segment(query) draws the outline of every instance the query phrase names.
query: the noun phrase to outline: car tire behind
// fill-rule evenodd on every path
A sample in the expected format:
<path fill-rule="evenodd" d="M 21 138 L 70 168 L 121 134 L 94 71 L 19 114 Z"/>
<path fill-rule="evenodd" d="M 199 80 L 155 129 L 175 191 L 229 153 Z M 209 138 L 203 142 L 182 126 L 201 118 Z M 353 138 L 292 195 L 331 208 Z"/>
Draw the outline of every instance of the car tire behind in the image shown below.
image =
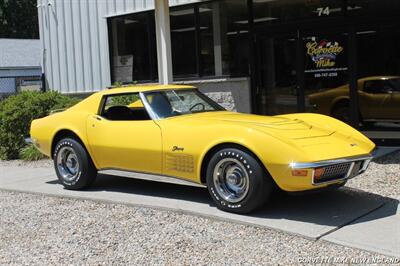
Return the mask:
<path fill-rule="evenodd" d="M 81 143 L 71 138 L 65 138 L 58 142 L 55 147 L 53 157 L 54 165 L 56 173 L 61 184 L 67 189 L 75 190 L 87 188 L 89 186 L 93 183 L 97 175 L 97 171 L 88 153 Z"/>

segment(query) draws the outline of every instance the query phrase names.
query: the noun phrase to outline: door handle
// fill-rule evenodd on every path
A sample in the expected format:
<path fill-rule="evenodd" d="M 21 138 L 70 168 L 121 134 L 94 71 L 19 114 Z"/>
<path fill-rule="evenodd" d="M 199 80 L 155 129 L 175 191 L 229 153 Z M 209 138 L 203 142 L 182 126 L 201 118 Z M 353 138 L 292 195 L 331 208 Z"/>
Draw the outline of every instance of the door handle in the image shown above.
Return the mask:
<path fill-rule="evenodd" d="M 97 116 L 93 116 L 93 118 L 99 121 L 103 120 L 102 119 L 101 117 Z M 92 127 L 96 127 L 96 123 L 94 122 L 92 122 Z"/>

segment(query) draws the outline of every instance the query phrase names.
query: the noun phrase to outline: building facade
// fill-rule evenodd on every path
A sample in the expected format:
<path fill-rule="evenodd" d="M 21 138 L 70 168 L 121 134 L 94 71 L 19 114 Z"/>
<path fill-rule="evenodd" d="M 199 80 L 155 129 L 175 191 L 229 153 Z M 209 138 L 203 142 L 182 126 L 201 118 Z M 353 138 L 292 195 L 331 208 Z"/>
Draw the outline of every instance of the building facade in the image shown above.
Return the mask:
<path fill-rule="evenodd" d="M 0 99 L 11 94 L 24 90 L 41 90 L 41 76 L 42 72 L 41 65 L 41 49 L 40 40 L 30 39 L 8 39 L 0 38 Z"/>
<path fill-rule="evenodd" d="M 210 1 L 170 0 L 168 47 L 170 47 L 173 82 L 194 84 L 228 108 L 244 112 L 272 115 L 296 112 L 315 112 L 333 116 L 343 120 L 377 138 L 400 138 L 400 21 L 398 17 L 400 10 L 400 1 L 392 0 L 218 0 Z M 160 67 L 158 50 L 160 29 L 157 23 L 158 13 L 154 11 L 154 2 L 163 0 L 38 0 L 38 7 L 44 71 L 48 88 L 70 94 L 83 94 L 104 89 L 115 83 L 136 83 L 159 82 Z"/>

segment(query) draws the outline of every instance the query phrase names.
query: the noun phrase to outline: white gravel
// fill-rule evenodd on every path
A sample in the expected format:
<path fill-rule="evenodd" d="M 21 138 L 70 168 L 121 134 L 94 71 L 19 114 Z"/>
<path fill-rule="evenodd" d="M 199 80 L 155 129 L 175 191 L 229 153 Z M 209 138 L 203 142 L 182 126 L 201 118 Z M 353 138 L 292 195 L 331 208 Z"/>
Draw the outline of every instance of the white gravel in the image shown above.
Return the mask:
<path fill-rule="evenodd" d="M 369 167 L 365 173 L 353 179 L 349 180 L 346 186 L 359 189 L 376 194 L 387 197 L 395 199 L 400 200 L 400 151 L 399 151 L 372 161 Z"/>
<path fill-rule="evenodd" d="M 31 265 L 62 264 L 80 264 L 99 265 L 122 264 L 143 264 L 147 265 L 160 264 L 174 265 L 191 264 L 222 264 L 226 265 L 241 264 L 270 264 L 277 265 L 298 264 L 303 260 L 319 258 L 323 253 L 324 258 L 334 258 L 359 259 L 376 257 L 389 259 L 385 256 L 319 241 L 313 241 L 272 230 L 253 227 L 164 211 L 113 204 L 106 204 L 89 201 L 66 199 L 37 195 L 0 191 L 0 265 L 19 264 Z"/>
<path fill-rule="evenodd" d="M 318 263 L 327 262 L 318 259 L 344 259 L 344 264 L 367 258 L 377 258 L 388 259 L 388 257 L 352 248 L 344 247 L 322 241 L 314 241 L 268 229 L 225 222 L 167 211 L 113 204 L 109 204 L 21 193 L 0 191 L 0 265 L 88 264 L 93 265 L 126 264 L 165 264 L 170 265 L 181 264 L 222 264 L 226 265 L 241 264 L 263 264 L 278 265 Z M 400 199 L 400 152 L 372 162 L 367 173 L 348 182 L 347 186 L 393 198 Z M 52 167 L 52 162 L 47 159 L 38 162 L 28 163 L 20 161 L 0 162 L 0 166 L 14 164 L 32 167 Z"/>

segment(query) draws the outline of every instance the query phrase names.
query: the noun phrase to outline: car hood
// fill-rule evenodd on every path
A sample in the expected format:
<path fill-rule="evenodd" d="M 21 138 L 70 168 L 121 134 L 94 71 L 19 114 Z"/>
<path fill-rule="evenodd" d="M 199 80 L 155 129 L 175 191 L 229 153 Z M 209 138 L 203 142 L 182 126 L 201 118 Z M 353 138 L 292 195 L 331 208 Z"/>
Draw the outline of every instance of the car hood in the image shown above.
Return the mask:
<path fill-rule="evenodd" d="M 283 116 L 264 116 L 247 114 L 237 113 L 224 112 L 220 113 L 216 113 L 208 117 L 208 119 L 215 120 L 223 122 L 239 124 L 259 130 L 268 134 L 294 140 L 320 137 L 332 135 L 335 131 L 331 129 L 316 126 L 302 120 L 295 118 L 291 118 Z"/>
<path fill-rule="evenodd" d="M 252 131 L 267 135 L 284 143 L 300 156 L 302 161 L 317 161 L 345 157 L 356 156 L 369 153 L 375 145 L 359 132 L 348 126 L 336 120 L 325 116 L 314 114 L 296 114 L 273 116 L 264 116 L 249 114 L 236 113 L 225 111 L 215 112 L 200 113 L 175 117 L 170 119 L 177 125 L 188 125 L 192 128 L 197 127 L 205 127 L 212 130 L 213 128 L 222 127 L 233 132 L 239 132 L 233 128 L 240 127 L 244 129 L 243 134 L 247 134 Z M 176 128 L 172 123 L 171 127 Z M 260 135 L 254 134 L 255 137 Z"/>
<path fill-rule="evenodd" d="M 273 116 L 265 116 L 227 112 L 219 112 L 221 113 L 210 114 L 207 121 L 211 123 L 211 119 L 220 123 L 231 123 L 240 126 L 244 126 L 271 136 L 295 148 L 304 156 L 305 160 L 310 161 L 325 160 L 335 158 L 355 156 L 369 153 L 375 145 L 355 130 L 349 127 L 345 131 L 343 127 L 336 124 L 341 122 L 329 122 L 329 120 L 321 119 L 321 116 L 312 114 L 297 114 Z"/>

